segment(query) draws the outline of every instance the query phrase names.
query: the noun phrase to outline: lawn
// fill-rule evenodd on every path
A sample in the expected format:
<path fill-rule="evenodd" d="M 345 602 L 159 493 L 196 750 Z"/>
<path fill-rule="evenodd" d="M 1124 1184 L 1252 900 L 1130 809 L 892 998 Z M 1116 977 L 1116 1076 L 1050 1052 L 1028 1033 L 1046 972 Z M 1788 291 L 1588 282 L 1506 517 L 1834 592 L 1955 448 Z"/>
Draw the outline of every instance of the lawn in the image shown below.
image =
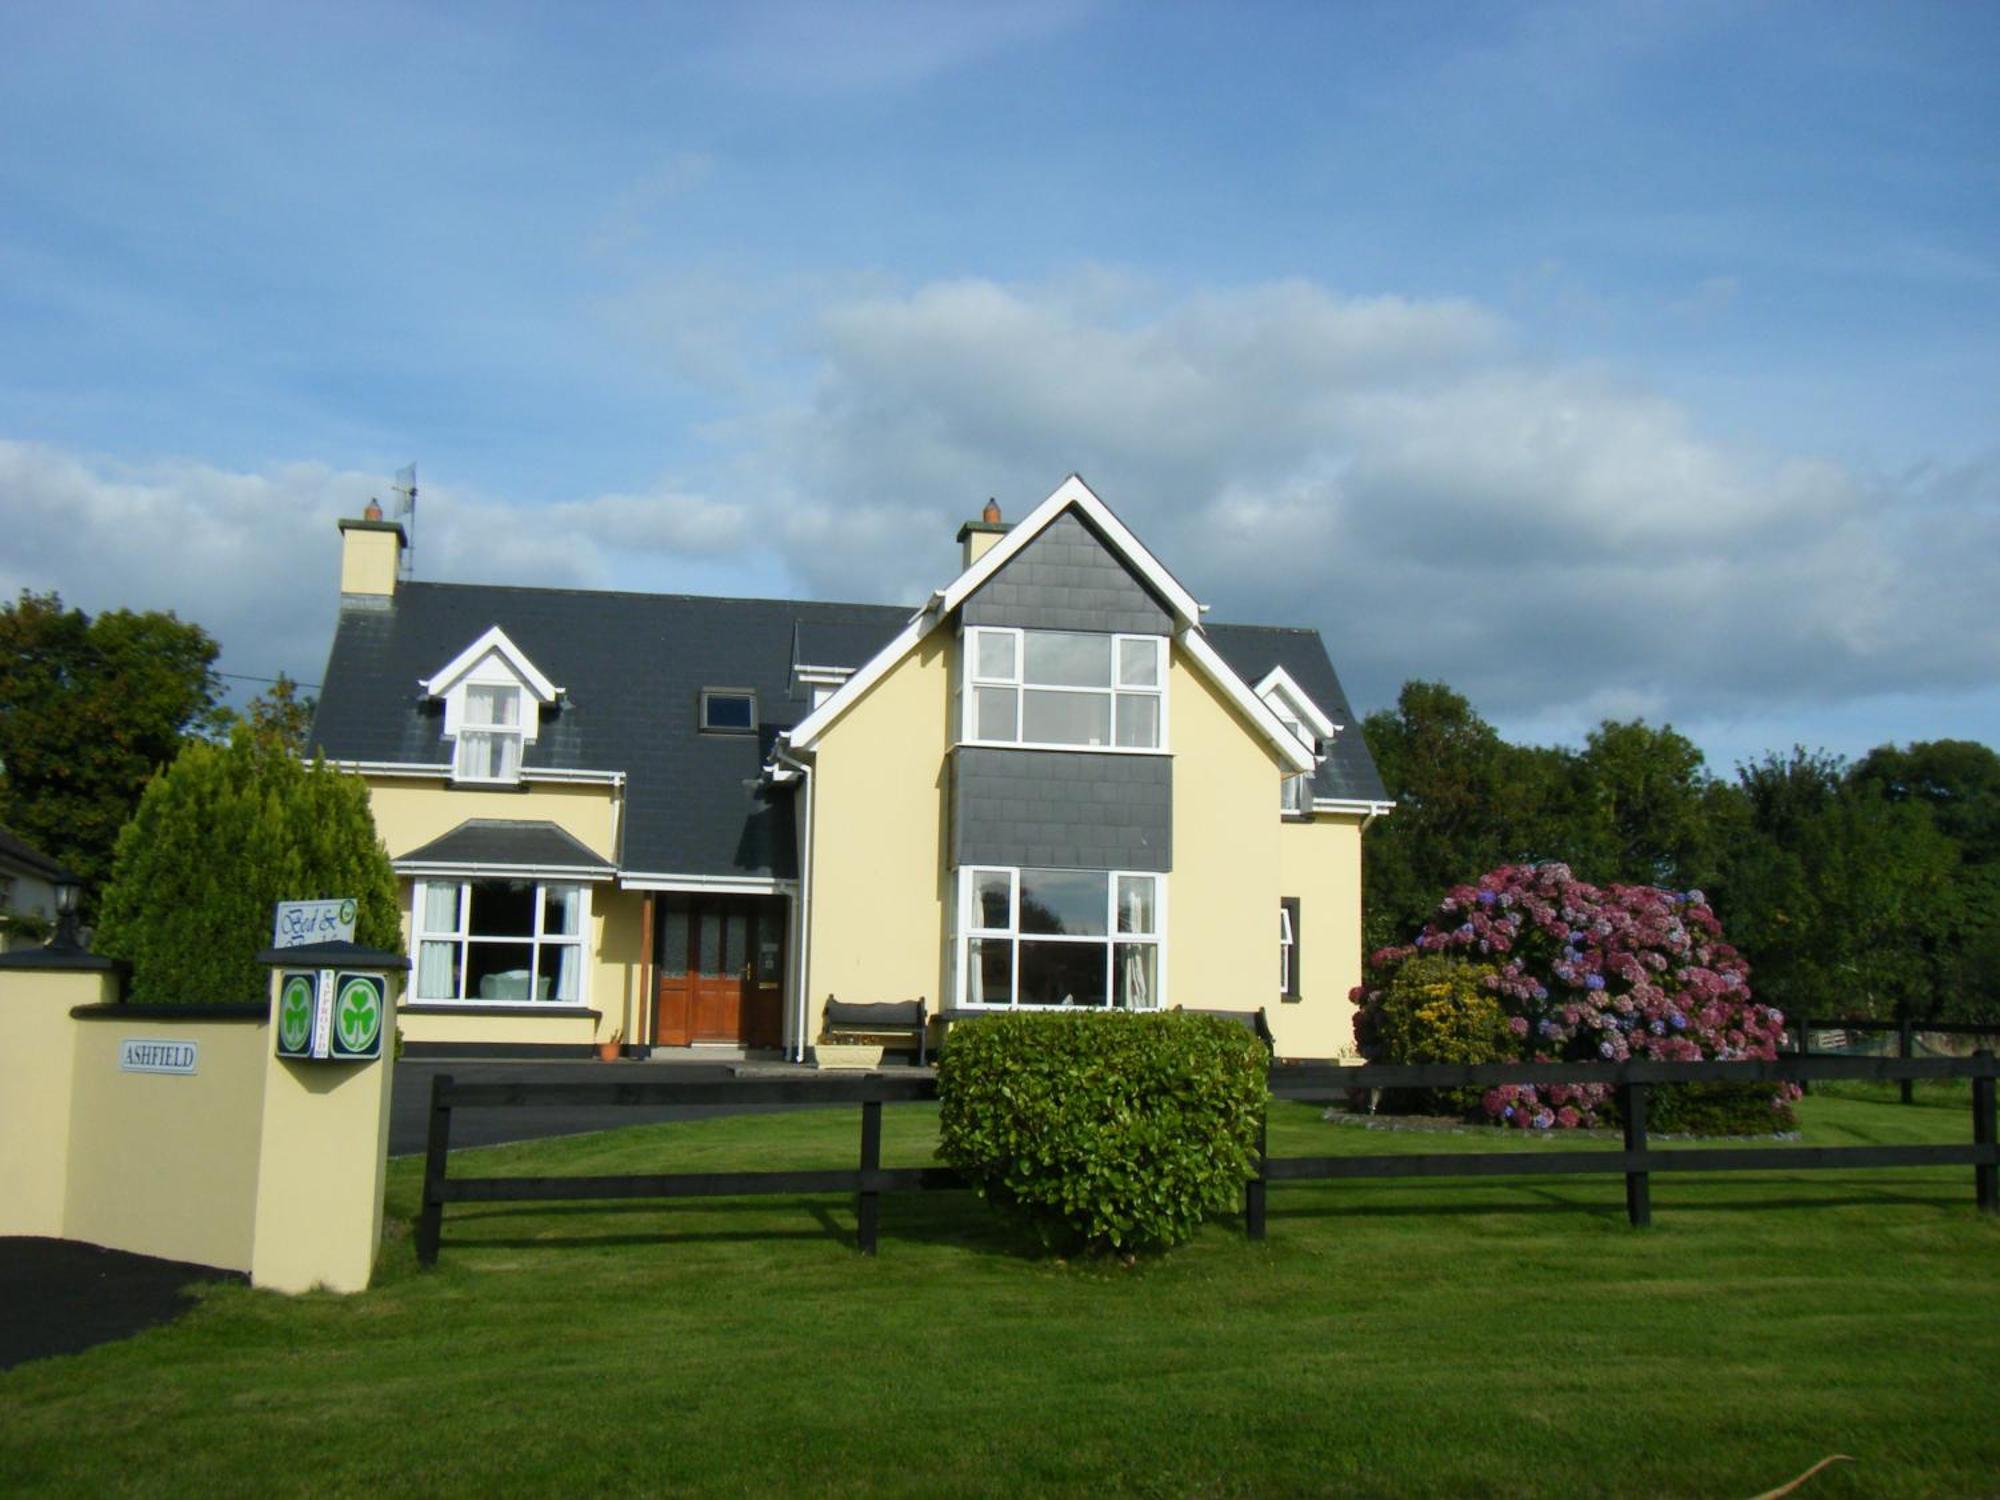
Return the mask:
<path fill-rule="evenodd" d="M 437 1271 L 418 1272 L 410 1245 L 419 1163 L 391 1164 L 389 1241 L 374 1291 L 293 1299 L 223 1285 L 183 1320 L 126 1342 L 0 1374 L 0 1474 L 9 1493 L 1003 1493 L 1750 1496 L 1839 1451 L 1857 1459 L 1818 1476 L 1801 1496 L 1993 1494 L 2000 1485 L 2000 1225 L 1974 1214 L 1969 1170 L 1655 1177 L 1653 1229 L 1627 1227 L 1620 1178 L 1285 1185 L 1272 1189 L 1269 1243 L 1249 1246 L 1235 1221 L 1212 1225 L 1191 1247 L 1132 1268 L 1038 1258 L 962 1192 L 884 1199 L 880 1257 L 852 1252 L 853 1202 L 842 1198 L 614 1205 L 454 1207 Z M 852 1164 L 858 1109 L 668 1125 L 458 1155 L 463 1170 L 574 1173 Z M 1806 1140 L 1820 1144 L 1968 1139 L 1966 1111 L 1818 1094 L 1803 1103 Z M 1517 1139 L 1392 1133 L 1326 1125 L 1305 1105 L 1273 1112 L 1273 1154 L 1539 1147 Z M 886 1111 L 885 1162 L 927 1161 L 936 1117 L 926 1105 Z"/>

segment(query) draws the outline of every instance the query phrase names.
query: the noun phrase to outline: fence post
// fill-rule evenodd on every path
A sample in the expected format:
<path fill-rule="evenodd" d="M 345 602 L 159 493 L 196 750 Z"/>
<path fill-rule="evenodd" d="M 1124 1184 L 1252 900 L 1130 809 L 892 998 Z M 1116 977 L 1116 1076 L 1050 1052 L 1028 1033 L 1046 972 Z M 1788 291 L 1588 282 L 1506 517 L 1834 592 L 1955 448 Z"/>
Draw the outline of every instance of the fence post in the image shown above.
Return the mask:
<path fill-rule="evenodd" d="M 1803 1060 L 1811 1060 L 1810 1022 L 1809 1016 L 1802 1016 L 1797 1019 L 1798 1035 L 1798 1055 Z M 1810 1093 L 1810 1080 L 1802 1077 L 1798 1085 L 1802 1095 Z"/>
<path fill-rule="evenodd" d="M 859 1165 L 865 1181 L 859 1193 L 857 1220 L 857 1243 L 861 1254 L 872 1256 L 876 1253 L 879 1222 L 879 1191 L 866 1185 L 866 1175 L 880 1169 L 882 1105 L 880 1100 L 866 1100 L 862 1107 L 861 1161 Z"/>
<path fill-rule="evenodd" d="M 1996 1132 L 1996 1081 L 1991 1075 L 1972 1079 L 1973 1133 L 1975 1145 L 1992 1149 L 2000 1138 L 2000 1132 Z M 2000 1167 L 1989 1161 L 1975 1165 L 1976 1200 L 1980 1213 L 2000 1216 Z M 1990 1063 L 1994 1055 L 1989 1049 L 1980 1049 L 1974 1052 L 1974 1059 Z"/>
<path fill-rule="evenodd" d="M 1914 1056 L 1914 1041 L 1912 1018 L 1906 1015 L 1901 1018 L 1899 1027 L 1900 1041 L 1900 1055 L 1905 1061 Z M 1914 1103 L 1914 1080 L 1905 1076 L 1900 1083 L 1900 1103 L 1907 1105 Z"/>
<path fill-rule="evenodd" d="M 1647 1151 L 1647 1103 L 1648 1087 L 1645 1083 L 1627 1082 L 1621 1086 L 1624 1110 L 1624 1144 L 1627 1155 Z M 1651 1222 L 1649 1172 L 1627 1169 L 1626 1180 L 1628 1219 L 1634 1228 L 1650 1227 Z"/>
<path fill-rule="evenodd" d="M 443 1206 L 442 1189 L 446 1178 L 451 1118 L 449 1094 L 453 1080 L 450 1074 L 439 1074 L 432 1077 L 421 1212 L 418 1221 L 416 1250 L 419 1266 L 434 1267 L 439 1252 Z"/>
<path fill-rule="evenodd" d="M 1261 1243 L 1266 1237 L 1266 1164 L 1268 1153 L 1268 1112 L 1269 1102 L 1267 1097 L 1264 1114 L 1260 1116 L 1255 1163 L 1256 1175 L 1245 1182 L 1244 1214 L 1247 1240 Z"/>

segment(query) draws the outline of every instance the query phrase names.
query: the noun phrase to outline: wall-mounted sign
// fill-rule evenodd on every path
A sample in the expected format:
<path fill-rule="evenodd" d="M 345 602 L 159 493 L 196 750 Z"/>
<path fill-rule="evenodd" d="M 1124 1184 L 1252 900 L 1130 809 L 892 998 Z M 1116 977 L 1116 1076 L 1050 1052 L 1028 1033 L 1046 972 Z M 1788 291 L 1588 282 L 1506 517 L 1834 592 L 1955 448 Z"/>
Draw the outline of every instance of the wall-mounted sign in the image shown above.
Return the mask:
<path fill-rule="evenodd" d="M 323 1033 L 320 1023 L 320 1004 L 321 972 L 316 970 L 286 970 L 281 974 L 276 1026 L 277 1038 L 276 1052 L 280 1058 L 310 1059 L 327 1055 L 322 1045 Z"/>
<path fill-rule="evenodd" d="M 297 1060 L 369 1061 L 380 1057 L 389 1001 L 386 981 L 382 975 L 344 971 L 300 969 L 280 973 L 276 1025 L 276 1052 L 279 1057 Z"/>
<path fill-rule="evenodd" d="M 331 1056 L 336 1060 L 362 1061 L 380 1058 L 384 1018 L 387 1007 L 386 984 L 380 975 L 343 972 L 338 975 L 334 987 L 331 1035 Z"/>
<path fill-rule="evenodd" d="M 280 949 L 334 941 L 353 942 L 357 903 L 351 898 L 329 900 L 282 902 L 276 904 L 273 946 Z"/>
<path fill-rule="evenodd" d="M 194 1075 L 197 1070 L 198 1044 L 191 1041 L 140 1039 L 120 1039 L 119 1068 L 127 1072 L 185 1075 Z"/>

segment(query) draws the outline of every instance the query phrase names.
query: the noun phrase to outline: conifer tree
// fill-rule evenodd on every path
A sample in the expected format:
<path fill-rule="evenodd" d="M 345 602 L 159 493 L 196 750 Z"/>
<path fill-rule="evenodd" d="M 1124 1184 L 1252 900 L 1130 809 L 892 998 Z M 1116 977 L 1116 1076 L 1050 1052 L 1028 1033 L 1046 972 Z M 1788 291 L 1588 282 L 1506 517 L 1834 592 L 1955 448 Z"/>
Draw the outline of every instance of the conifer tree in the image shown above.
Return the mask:
<path fill-rule="evenodd" d="M 393 951 L 401 946 L 397 882 L 374 826 L 365 784 L 316 760 L 307 765 L 247 727 L 239 727 L 226 745 L 192 744 L 147 789 L 121 835 L 95 938 L 96 950 L 133 964 L 133 999 L 151 1003 L 207 1003 L 260 999 L 267 979 L 255 956 L 271 943 L 274 906 L 279 901 L 353 897 L 357 901 L 356 942 Z"/>

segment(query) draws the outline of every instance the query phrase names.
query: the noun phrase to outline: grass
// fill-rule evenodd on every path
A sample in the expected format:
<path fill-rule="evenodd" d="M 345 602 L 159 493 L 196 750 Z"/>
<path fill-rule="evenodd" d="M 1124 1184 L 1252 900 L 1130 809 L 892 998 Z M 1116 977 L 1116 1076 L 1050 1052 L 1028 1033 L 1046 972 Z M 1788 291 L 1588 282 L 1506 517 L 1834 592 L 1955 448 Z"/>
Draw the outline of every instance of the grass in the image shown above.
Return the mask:
<path fill-rule="evenodd" d="M 126 1342 L 0 1374 L 0 1469 L 8 1493 L 594 1492 L 912 1494 L 1752 1495 L 1839 1451 L 1857 1458 L 1814 1479 L 1802 1496 L 1992 1494 L 2000 1480 L 2000 1434 L 1989 1395 L 2000 1382 L 2000 1225 L 1976 1216 L 1968 1170 L 1655 1177 L 1655 1228 L 1626 1226 L 1620 1179 L 1308 1184 L 1272 1189 L 1269 1243 L 1252 1247 L 1228 1221 L 1171 1256 L 1126 1267 L 1039 1259 L 963 1193 L 885 1199 L 879 1259 L 852 1253 L 853 1204 L 843 1198 L 453 1209 L 438 1270 L 416 1271 L 408 1231 L 419 1183 L 415 1160 L 391 1164 L 389 1238 L 376 1288 L 362 1296 L 288 1298 L 222 1285 L 181 1321 Z M 464 1171 L 591 1172 L 852 1164 L 858 1110 L 667 1125 L 459 1155 Z M 1806 1141 L 1823 1144 L 1967 1139 L 1965 1113 L 1819 1094 L 1803 1103 Z M 1332 1127 L 1303 1105 L 1273 1112 L 1273 1154 L 1467 1149 L 1467 1140 Z M 901 1105 L 885 1112 L 888 1164 L 928 1160 L 935 1112 Z M 1493 1149 L 1535 1150 L 1539 1143 L 1495 1135 Z"/>

